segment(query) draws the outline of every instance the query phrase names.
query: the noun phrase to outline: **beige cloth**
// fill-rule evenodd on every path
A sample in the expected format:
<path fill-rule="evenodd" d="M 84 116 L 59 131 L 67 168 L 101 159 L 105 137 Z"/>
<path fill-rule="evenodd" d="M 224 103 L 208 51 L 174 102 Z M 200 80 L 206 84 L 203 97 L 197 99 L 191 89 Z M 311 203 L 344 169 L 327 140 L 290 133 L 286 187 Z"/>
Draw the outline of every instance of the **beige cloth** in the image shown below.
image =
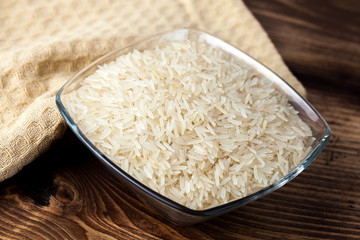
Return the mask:
<path fill-rule="evenodd" d="M 0 0 L 0 182 L 14 175 L 24 166 L 46 151 L 51 143 L 62 136 L 66 127 L 55 105 L 54 97 L 57 91 L 72 75 L 98 57 L 130 42 L 160 32 L 181 27 L 192 27 L 211 33 L 245 51 L 272 69 L 286 80 L 303 95 L 305 90 L 289 71 L 266 34 L 241 0 L 175 0 L 163 1 L 149 0 L 107 1 L 69 0 L 55 1 L 41 0 L 35 1 Z"/>

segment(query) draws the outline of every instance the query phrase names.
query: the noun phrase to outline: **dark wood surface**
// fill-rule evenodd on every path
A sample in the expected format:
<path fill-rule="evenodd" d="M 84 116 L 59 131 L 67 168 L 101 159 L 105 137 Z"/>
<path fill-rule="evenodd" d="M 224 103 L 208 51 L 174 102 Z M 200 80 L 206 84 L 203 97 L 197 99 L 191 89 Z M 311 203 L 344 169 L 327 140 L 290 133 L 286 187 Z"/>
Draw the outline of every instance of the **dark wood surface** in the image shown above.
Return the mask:
<path fill-rule="evenodd" d="M 180 227 L 172 225 L 152 215 L 152 211 L 140 202 L 110 175 L 105 169 L 77 139 L 68 131 L 63 138 L 56 143 L 48 153 L 34 161 L 14 177 L 0 184 L 0 239 L 360 239 L 360 1 L 320 0 L 246 0 L 245 2 L 266 30 L 290 68 L 305 86 L 308 91 L 308 98 L 329 123 L 333 133 L 331 140 L 319 157 L 299 176 L 282 188 L 265 197 L 235 211 L 207 222 L 188 227 Z"/>

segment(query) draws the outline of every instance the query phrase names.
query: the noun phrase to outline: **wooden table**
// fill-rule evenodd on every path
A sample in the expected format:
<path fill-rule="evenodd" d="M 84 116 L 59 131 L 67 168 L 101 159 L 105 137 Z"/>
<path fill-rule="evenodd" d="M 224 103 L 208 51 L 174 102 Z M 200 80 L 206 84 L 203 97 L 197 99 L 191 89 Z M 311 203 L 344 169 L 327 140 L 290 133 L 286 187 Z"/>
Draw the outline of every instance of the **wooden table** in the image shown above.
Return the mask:
<path fill-rule="evenodd" d="M 263 198 L 235 211 L 207 222 L 188 227 L 174 226 L 160 219 L 152 217 L 151 211 L 119 184 L 75 137 L 69 132 L 47 153 L 32 163 L 13 178 L 0 184 L 0 239 L 160 239 L 294 239 L 360 239 L 360 1 L 286 0 L 269 1 L 265 0 L 246 0 L 245 2 L 265 28 L 288 65 L 308 90 L 308 99 L 321 113 L 331 126 L 333 133 L 331 140 L 319 157 L 299 176 L 286 186 Z"/>

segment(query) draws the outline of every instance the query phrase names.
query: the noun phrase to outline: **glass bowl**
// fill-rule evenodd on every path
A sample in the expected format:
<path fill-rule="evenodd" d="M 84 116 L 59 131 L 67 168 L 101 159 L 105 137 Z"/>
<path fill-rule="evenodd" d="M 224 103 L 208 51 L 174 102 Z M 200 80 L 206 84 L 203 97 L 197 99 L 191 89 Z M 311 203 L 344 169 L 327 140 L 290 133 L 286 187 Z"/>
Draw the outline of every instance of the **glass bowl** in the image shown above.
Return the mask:
<path fill-rule="evenodd" d="M 302 172 L 318 155 L 323 149 L 331 136 L 331 131 L 327 123 L 314 107 L 282 79 L 270 70 L 251 57 L 241 51 L 221 40 L 211 35 L 198 30 L 186 29 L 178 29 L 151 37 L 145 40 L 137 42 L 120 49 L 114 51 L 100 58 L 82 70 L 65 83 L 56 96 L 56 103 L 59 110 L 68 125 L 76 135 L 118 179 L 124 185 L 131 190 L 143 201 L 160 214 L 172 222 L 178 225 L 189 225 L 204 221 L 231 211 L 262 197 L 281 187 Z M 204 210 L 194 210 L 173 201 L 149 188 L 125 172 L 105 156 L 100 150 L 95 147 L 89 139 L 85 136 L 72 118 L 65 106 L 64 102 L 66 94 L 78 88 L 82 80 L 96 71 L 98 66 L 113 61 L 119 56 L 129 52 L 134 49 L 143 50 L 171 41 L 188 40 L 188 39 L 201 42 L 219 49 L 229 54 L 245 63 L 270 80 L 277 89 L 288 97 L 290 103 L 299 113 L 300 118 L 309 125 L 313 133 L 315 140 L 312 145 L 310 153 L 302 160 L 300 164 L 293 169 L 285 176 L 276 182 L 252 194 L 242 198 L 219 206 Z"/>

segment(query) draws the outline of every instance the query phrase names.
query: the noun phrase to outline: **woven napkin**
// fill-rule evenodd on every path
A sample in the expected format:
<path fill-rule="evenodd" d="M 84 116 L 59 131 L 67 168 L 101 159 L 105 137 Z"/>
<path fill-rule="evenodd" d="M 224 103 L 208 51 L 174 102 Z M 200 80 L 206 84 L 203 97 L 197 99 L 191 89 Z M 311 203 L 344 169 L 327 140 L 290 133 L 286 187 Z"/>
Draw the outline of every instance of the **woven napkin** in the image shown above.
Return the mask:
<path fill-rule="evenodd" d="M 70 0 L 54 1 L 42 0 L 34 1 L 9 0 L 0 2 L 0 182 L 12 176 L 37 157 L 46 151 L 54 140 L 60 138 L 66 129 L 64 122 L 55 105 L 54 97 L 58 89 L 74 74 L 97 58 L 132 41 L 175 28 L 188 27 L 199 29 L 215 35 L 246 52 L 270 68 L 290 83 L 300 94 L 305 94 L 305 90 L 287 68 L 265 32 L 241 0 L 180 0 L 164 1 L 150 0 L 106 1 Z"/>

